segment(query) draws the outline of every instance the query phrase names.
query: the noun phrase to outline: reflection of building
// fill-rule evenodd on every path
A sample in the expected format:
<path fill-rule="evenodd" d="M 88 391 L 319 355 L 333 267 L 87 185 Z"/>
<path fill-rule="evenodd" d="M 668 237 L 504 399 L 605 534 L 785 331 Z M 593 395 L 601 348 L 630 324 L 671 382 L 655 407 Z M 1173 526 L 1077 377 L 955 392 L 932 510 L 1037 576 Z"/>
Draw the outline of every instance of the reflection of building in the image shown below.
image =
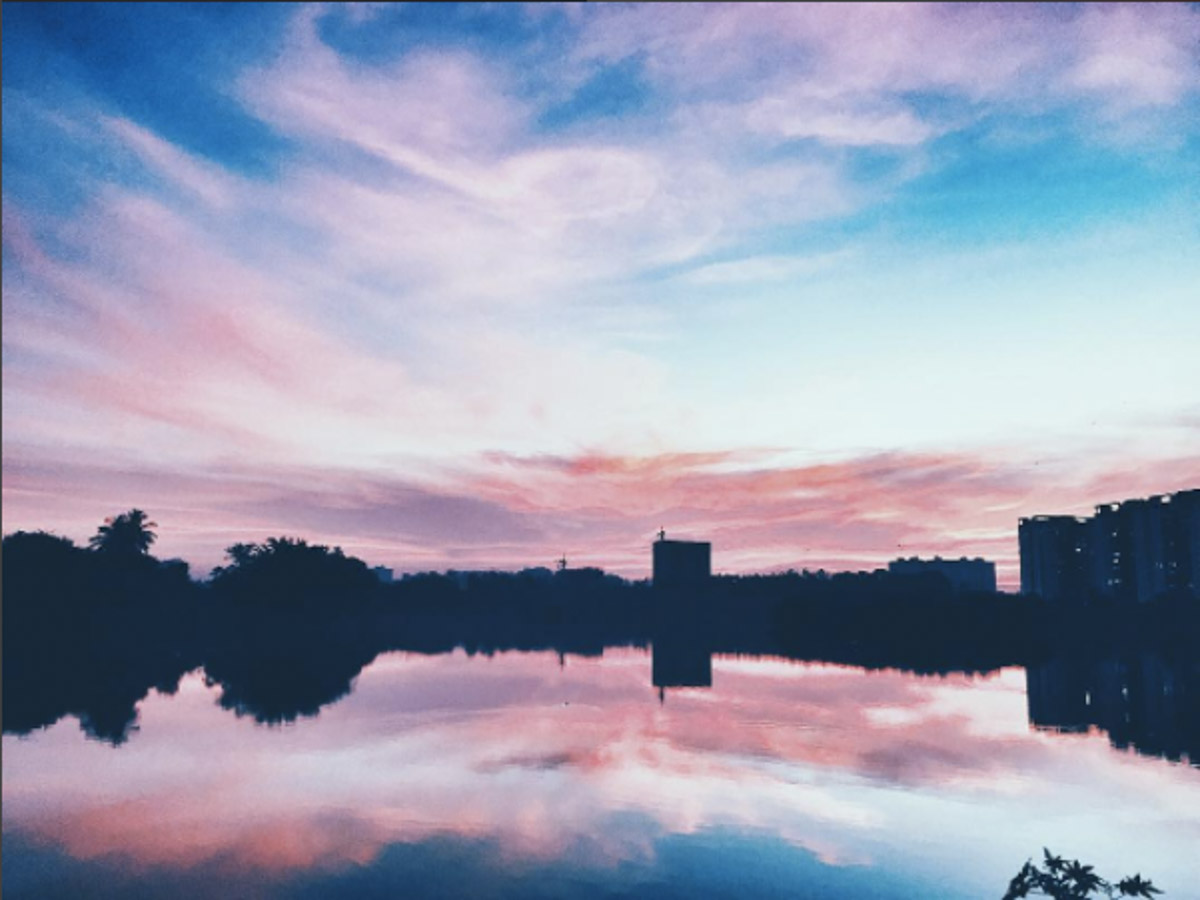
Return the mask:
<path fill-rule="evenodd" d="M 955 591 L 980 591 L 995 592 L 996 586 L 995 563 L 980 558 L 951 560 L 935 557 L 931 560 L 924 560 L 914 557 L 905 559 L 898 559 L 889 563 L 888 572 L 897 575 L 913 575 L 929 573 L 937 573 L 945 576 Z"/>
<path fill-rule="evenodd" d="M 1148 653 L 1121 659 L 1086 660 L 1062 658 L 1027 667 L 1027 699 L 1030 724 L 1040 729 L 1083 733 L 1093 726 L 1106 732 L 1114 747 L 1132 747 L 1140 753 L 1179 761 L 1185 759 L 1200 767 L 1200 666 L 1194 661 L 1171 661 Z"/>
<path fill-rule="evenodd" d="M 707 584 L 711 576 L 711 543 L 705 542 L 667 540 L 664 533 L 660 531 L 660 537 L 653 545 L 653 583 L 655 587 L 698 587 Z"/>
<path fill-rule="evenodd" d="M 712 676 L 711 649 L 694 635 L 673 633 L 655 635 L 652 647 L 652 684 L 663 692 L 664 688 L 683 687 L 712 687 Z"/>
<path fill-rule="evenodd" d="M 1097 506 L 1093 517 L 1039 516 L 1019 520 L 1022 591 L 1054 600 L 1094 595 L 1143 604 L 1168 591 L 1181 591 L 1200 597 L 1200 489 Z"/>

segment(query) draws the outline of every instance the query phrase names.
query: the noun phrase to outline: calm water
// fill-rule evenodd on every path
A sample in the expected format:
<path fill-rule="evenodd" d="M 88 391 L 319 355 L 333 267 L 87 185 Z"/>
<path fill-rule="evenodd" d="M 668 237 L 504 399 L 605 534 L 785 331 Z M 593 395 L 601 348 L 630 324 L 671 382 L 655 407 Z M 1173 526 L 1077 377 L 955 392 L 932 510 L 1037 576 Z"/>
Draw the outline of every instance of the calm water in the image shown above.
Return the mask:
<path fill-rule="evenodd" d="M 1028 675 L 1017 667 L 986 676 L 923 676 L 763 658 L 663 656 L 639 649 L 611 648 L 595 658 L 542 653 L 382 655 L 362 672 L 349 696 L 291 724 L 266 726 L 218 707 L 219 689 L 192 672 L 172 696 L 152 692 L 140 707 L 139 728 L 120 747 L 87 738 L 72 717 L 26 737 L 3 737 L 3 889 L 6 897 L 38 897 L 747 896 L 905 898 L 997 898 L 1023 861 L 1045 846 L 1097 865 L 1102 875 L 1148 874 L 1174 898 L 1195 897 L 1195 860 L 1200 841 L 1200 769 L 1149 754 L 1175 751 L 1180 729 L 1170 675 L 1152 667 L 1135 685 L 1151 697 L 1148 722 L 1135 722 L 1071 673 L 1049 667 Z M 1030 713 L 1043 724 L 1081 728 L 1081 713 L 1109 728 L 1072 732 L 1030 725 Z M 1128 699 L 1128 676 L 1112 690 Z"/>

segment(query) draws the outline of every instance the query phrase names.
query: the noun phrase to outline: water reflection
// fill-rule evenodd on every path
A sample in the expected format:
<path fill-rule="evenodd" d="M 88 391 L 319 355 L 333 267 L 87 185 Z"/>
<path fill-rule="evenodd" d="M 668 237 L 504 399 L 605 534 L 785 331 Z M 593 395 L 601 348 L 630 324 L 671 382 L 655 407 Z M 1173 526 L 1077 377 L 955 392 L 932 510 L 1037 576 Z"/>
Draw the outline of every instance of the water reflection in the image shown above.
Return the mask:
<path fill-rule="evenodd" d="M 815 606 L 781 620 L 769 595 L 739 606 L 713 595 L 647 593 L 631 588 L 573 605 L 552 592 L 494 607 L 477 598 L 467 611 L 442 604 L 297 615 L 247 608 L 169 610 L 153 603 L 75 607 L 74 629 L 29 603 L 4 634 L 4 888 L 7 896 L 385 896 L 402 880 L 418 893 L 461 896 L 786 895 L 965 898 L 994 895 L 1039 845 L 1182 885 L 1180 862 L 1200 835 L 1200 779 L 1195 769 L 1158 759 L 1196 761 L 1197 669 L 1194 660 L 1145 651 L 1105 660 L 1101 654 L 1038 658 L 1024 669 L 1029 644 L 978 635 L 967 644 L 863 632 L 846 613 Z"/>
<path fill-rule="evenodd" d="M 324 707 L 341 700 L 351 692 L 354 681 L 379 652 L 375 636 L 336 620 L 301 621 L 282 629 L 276 621 L 248 615 L 239 623 L 238 640 L 214 642 L 203 663 L 208 684 L 221 688 L 220 706 L 264 724 L 278 724 L 317 714 Z"/>
<path fill-rule="evenodd" d="M 1010 668 L 983 678 L 960 673 L 935 677 L 713 652 L 707 645 L 657 636 L 653 648 L 474 653 L 388 653 L 365 665 L 349 695 L 281 729 L 228 715 L 225 682 L 196 673 L 185 677 L 174 697 L 152 692 L 142 705 L 141 731 L 117 750 L 85 739 L 66 723 L 4 744 L 5 892 L 11 896 L 68 896 L 78 885 L 103 884 L 111 896 L 372 896 L 394 891 L 400 877 L 419 893 L 513 896 L 802 894 L 806 884 L 825 896 L 991 897 L 1029 852 L 1029 824 L 1036 821 L 1037 839 L 1086 858 L 1111 860 L 1111 868 L 1153 872 L 1157 884 L 1181 884 L 1180 861 L 1199 835 L 1200 781 L 1193 769 L 1111 752 L 1104 738 L 1029 730 L 1023 671 Z M 270 721 L 260 696 L 245 690 L 259 720 Z M 242 674 L 225 673 L 229 685 L 245 685 Z M 341 676 L 321 690 L 342 691 Z M 671 692 L 662 706 L 656 688 Z"/>
<path fill-rule="evenodd" d="M 186 639 L 156 640 L 155 626 L 140 619 L 141 633 L 111 616 L 52 641 L 5 639 L 3 716 L 5 733 L 28 734 L 72 714 L 89 736 L 120 746 L 138 725 L 138 705 L 153 690 L 170 695 L 187 672 L 201 670 L 208 685 L 219 690 L 219 706 L 262 724 L 281 724 L 316 715 L 350 695 L 361 672 L 380 654 L 398 650 L 439 655 L 461 648 L 488 656 L 511 651 L 552 651 L 563 665 L 569 657 L 599 657 L 612 646 L 652 647 L 649 682 L 663 701 L 676 688 L 712 688 L 714 654 L 830 662 L 854 661 L 853 648 L 809 642 L 803 655 L 755 621 L 723 620 L 699 598 L 681 595 L 658 607 L 640 630 L 616 630 L 582 622 L 456 622 L 444 618 L 374 617 L 368 623 L 343 617 L 286 618 L 245 612 L 223 623 L 219 635 L 195 628 Z M 1068 733 L 1099 729 L 1107 734 L 1115 747 L 1200 766 L 1200 663 L 1195 658 L 1146 651 L 1118 656 L 1066 654 L 1026 664 L 1028 724 L 1049 731 Z M 990 658 L 932 670 L 941 675 L 990 671 Z M 879 666 L 874 649 L 859 664 L 869 669 Z"/>
<path fill-rule="evenodd" d="M 1064 656 L 1027 667 L 1028 718 L 1035 727 L 1062 732 L 1085 732 L 1094 727 L 1106 732 L 1114 747 L 1135 749 L 1139 753 L 1200 766 L 1200 664 L 1194 659 L 1168 659 L 1156 654 L 1144 653 L 1126 656 L 1092 659 Z"/>

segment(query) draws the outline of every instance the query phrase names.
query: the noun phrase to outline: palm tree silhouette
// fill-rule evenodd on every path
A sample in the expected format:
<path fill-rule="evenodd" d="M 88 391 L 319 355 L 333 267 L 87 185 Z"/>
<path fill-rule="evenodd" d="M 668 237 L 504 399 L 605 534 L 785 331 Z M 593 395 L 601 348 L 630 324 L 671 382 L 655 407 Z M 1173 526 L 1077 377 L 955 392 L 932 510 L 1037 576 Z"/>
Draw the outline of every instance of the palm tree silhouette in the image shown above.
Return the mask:
<path fill-rule="evenodd" d="M 89 546 L 96 551 L 123 557 L 146 555 L 156 538 L 156 534 L 149 529 L 157 527 L 157 523 L 148 521 L 147 513 L 135 508 L 117 516 L 107 518 L 89 542 Z"/>

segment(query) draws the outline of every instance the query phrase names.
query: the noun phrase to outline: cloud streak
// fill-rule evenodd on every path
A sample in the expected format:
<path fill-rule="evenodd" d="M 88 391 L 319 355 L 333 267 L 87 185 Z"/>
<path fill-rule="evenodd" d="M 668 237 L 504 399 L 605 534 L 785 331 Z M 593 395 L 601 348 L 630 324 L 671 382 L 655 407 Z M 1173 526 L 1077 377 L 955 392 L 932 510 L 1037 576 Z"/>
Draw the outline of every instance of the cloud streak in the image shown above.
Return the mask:
<path fill-rule="evenodd" d="M 600 454 L 525 457 L 496 453 L 448 467 L 413 460 L 408 474 L 281 465 L 265 467 L 230 462 L 180 472 L 135 461 L 98 463 L 81 456 L 49 460 L 15 447 L 7 457 L 4 490 L 6 529 L 47 527 L 84 542 L 104 516 L 134 505 L 151 510 L 160 525 L 159 555 L 185 557 L 207 572 L 231 543 L 286 534 L 337 545 L 370 561 L 405 571 L 547 565 L 565 551 L 575 564 L 597 565 L 635 579 L 649 575 L 649 542 L 661 524 L 673 534 L 713 541 L 715 568 L 728 573 L 794 568 L 871 570 L 901 555 L 985 556 L 998 562 L 1001 587 L 1017 588 L 1016 519 L 1043 512 L 1086 513 L 1096 501 L 1148 494 L 1154 486 L 1185 487 L 1197 477 L 1192 459 L 1165 461 L 1152 473 L 1130 472 L 1114 460 L 1112 470 L 1073 473 L 1069 459 L 1038 466 L 973 456 L 878 455 L 818 465 L 782 465 L 775 454 L 763 452 L 668 454 L 650 457 L 617 457 Z"/>
<path fill-rule="evenodd" d="M 26 17 L 7 28 L 4 231 L 4 527 L 56 527 L 81 538 L 115 503 L 191 511 L 199 520 L 173 551 L 213 564 L 227 533 L 281 529 L 344 543 L 403 568 L 449 563 L 512 566 L 571 554 L 633 575 L 644 571 L 643 537 L 663 525 L 714 538 L 727 568 L 875 566 L 899 551 L 994 554 L 1012 584 L 1016 516 L 1195 485 L 1195 430 L 1143 422 L 1183 422 L 1195 404 L 1179 387 L 1200 376 L 1188 342 L 1196 230 L 1186 208 L 1194 173 L 1178 147 L 1195 129 L 1197 11 L 1185 6 L 1015 8 L 912 6 L 634 6 L 562 11 L 480 10 L 473 40 L 444 24 L 424 33 L 412 10 L 369 13 L 301 7 L 258 50 L 208 72 L 202 29 L 179 40 L 196 51 L 196 83 L 241 117 L 235 127 L 195 109 L 160 108 L 138 85 L 163 82 L 146 35 L 126 34 L 134 80 L 88 56 L 54 93 L 41 88 L 29 58 L 78 52 Z M 1042 196 L 1071 233 L 1061 241 L 1037 227 Z M 960 236 L 995 230 L 1029 236 L 981 249 Z M 215 485 L 227 478 L 252 494 L 261 516 Z M 1069 458 L 1095 457 L 1063 480 Z M 1072 386 L 1061 404 L 1045 382 Z M 1144 297 L 1133 316 L 1126 282 Z"/>

